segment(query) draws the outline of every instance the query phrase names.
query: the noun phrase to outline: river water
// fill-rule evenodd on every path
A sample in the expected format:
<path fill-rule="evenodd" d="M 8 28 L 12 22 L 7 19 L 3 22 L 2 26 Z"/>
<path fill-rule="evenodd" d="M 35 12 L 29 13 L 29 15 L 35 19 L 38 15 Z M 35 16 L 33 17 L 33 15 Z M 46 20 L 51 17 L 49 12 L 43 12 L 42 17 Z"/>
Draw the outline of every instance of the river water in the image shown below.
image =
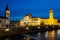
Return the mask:
<path fill-rule="evenodd" d="M 60 40 L 60 29 L 58 30 L 48 31 L 44 32 L 40 33 L 42 32 L 28 34 L 17 35 L 8 37 L 0 37 L 0 40 Z"/>

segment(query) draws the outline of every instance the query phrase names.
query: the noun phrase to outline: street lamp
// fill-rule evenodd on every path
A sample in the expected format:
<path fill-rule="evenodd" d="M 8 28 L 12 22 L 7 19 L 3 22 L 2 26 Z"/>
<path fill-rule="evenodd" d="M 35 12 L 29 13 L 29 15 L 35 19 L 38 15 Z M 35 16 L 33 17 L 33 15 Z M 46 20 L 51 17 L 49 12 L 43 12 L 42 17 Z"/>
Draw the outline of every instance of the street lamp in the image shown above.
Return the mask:
<path fill-rule="evenodd" d="M 41 27 L 36 27 L 39 29 Z"/>
<path fill-rule="evenodd" d="M 7 32 L 11 30 L 8 28 L 5 29 L 6 33 Z"/>
<path fill-rule="evenodd" d="M 27 30 L 30 28 L 26 27 Z"/>

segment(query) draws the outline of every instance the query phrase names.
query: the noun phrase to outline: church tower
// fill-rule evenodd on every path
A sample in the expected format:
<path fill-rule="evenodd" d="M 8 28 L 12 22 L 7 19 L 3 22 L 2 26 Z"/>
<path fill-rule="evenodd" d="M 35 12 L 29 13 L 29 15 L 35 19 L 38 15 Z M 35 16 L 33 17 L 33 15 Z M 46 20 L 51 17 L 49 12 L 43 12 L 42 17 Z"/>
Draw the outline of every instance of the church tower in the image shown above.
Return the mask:
<path fill-rule="evenodd" d="M 9 21 L 10 17 L 10 12 L 7 4 L 6 6 L 5 12 L 5 16 Z"/>
<path fill-rule="evenodd" d="M 53 19 L 53 11 L 51 7 L 50 9 L 50 13 L 49 18 L 52 19 Z"/>
<path fill-rule="evenodd" d="M 49 23 L 50 25 L 54 25 L 54 21 L 53 12 L 52 8 L 50 8 L 50 11 L 49 20 L 50 18 Z"/>

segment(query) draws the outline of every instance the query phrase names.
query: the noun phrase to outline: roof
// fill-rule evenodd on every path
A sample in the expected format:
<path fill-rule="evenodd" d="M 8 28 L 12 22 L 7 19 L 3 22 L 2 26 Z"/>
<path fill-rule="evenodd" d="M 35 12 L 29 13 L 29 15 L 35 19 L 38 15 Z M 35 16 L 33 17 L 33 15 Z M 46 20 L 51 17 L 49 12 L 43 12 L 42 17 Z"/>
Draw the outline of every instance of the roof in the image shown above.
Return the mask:
<path fill-rule="evenodd" d="M 0 16 L 0 18 L 4 19 L 8 19 L 6 17 L 2 16 Z"/>
<path fill-rule="evenodd" d="M 30 14 L 26 14 L 26 16 L 33 16 Z"/>
<path fill-rule="evenodd" d="M 9 10 L 8 5 L 7 3 L 6 8 L 5 10 Z"/>
<path fill-rule="evenodd" d="M 5 12 L 5 16 L 0 16 L 0 18 L 4 19 L 8 19 L 6 18 L 6 14 Z M 9 10 L 8 5 L 7 3 L 6 8 L 5 10 Z"/>

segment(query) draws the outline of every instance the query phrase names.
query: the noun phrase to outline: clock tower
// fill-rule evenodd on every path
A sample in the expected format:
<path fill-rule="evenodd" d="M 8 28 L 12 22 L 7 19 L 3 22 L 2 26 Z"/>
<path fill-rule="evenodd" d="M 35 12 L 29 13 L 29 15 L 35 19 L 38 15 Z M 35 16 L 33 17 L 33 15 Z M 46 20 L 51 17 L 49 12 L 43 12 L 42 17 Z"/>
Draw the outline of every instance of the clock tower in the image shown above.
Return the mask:
<path fill-rule="evenodd" d="M 10 12 L 7 4 L 6 6 L 5 12 L 5 16 L 9 21 L 10 19 Z"/>
<path fill-rule="evenodd" d="M 5 14 L 6 19 L 7 17 L 6 22 L 7 25 L 10 24 L 10 11 L 8 7 L 8 5 L 6 5 Z"/>
<path fill-rule="evenodd" d="M 52 19 L 53 19 L 53 11 L 51 7 L 50 9 L 50 13 L 49 18 Z"/>

